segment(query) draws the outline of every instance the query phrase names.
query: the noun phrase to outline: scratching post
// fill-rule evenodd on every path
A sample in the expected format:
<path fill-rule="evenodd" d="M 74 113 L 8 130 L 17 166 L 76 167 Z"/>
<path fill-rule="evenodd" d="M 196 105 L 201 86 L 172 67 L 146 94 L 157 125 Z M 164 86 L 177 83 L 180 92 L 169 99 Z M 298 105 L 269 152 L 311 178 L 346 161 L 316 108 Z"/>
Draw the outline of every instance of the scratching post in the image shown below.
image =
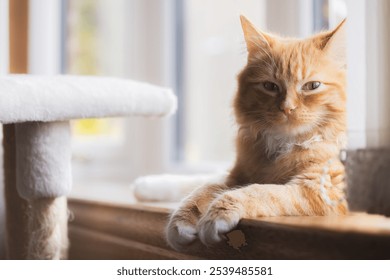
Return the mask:
<path fill-rule="evenodd" d="M 98 77 L 74 76 L 53 76 L 12 75 L 0 77 L 0 123 L 7 124 L 15 124 L 15 135 L 5 134 L 4 143 L 8 143 L 10 137 L 15 137 L 15 147 L 16 159 L 5 158 L 7 168 L 15 168 L 16 183 L 12 181 L 6 181 L 6 189 L 16 188 L 21 198 L 28 202 L 27 213 L 28 223 L 26 253 L 22 255 L 29 259 L 57 259 L 66 258 L 68 245 L 67 230 L 67 214 L 66 197 L 71 190 L 71 141 L 69 120 L 83 118 L 138 116 L 159 117 L 171 114 L 176 110 L 176 99 L 171 90 L 143 83 L 122 79 Z M 6 217 L 13 220 L 6 223 L 13 226 L 23 220 L 19 216 L 10 214 Z M 19 240 L 10 238 L 14 243 Z M 7 201 L 9 205 L 14 201 Z"/>
<path fill-rule="evenodd" d="M 28 226 L 30 233 L 30 238 L 28 246 L 27 255 L 27 259 L 41 259 L 45 260 L 52 259 L 65 259 L 67 256 L 68 241 L 67 234 L 67 202 L 65 196 L 57 198 L 41 198 L 30 200 L 29 203 L 31 208 L 29 212 L 29 222 Z"/>
<path fill-rule="evenodd" d="M 67 238 L 66 199 L 64 196 L 70 192 L 71 186 L 71 150 L 70 127 L 69 122 L 52 122 L 48 123 L 36 122 L 29 122 L 16 125 L 16 161 L 17 165 L 16 170 L 16 185 L 20 196 L 28 201 L 31 208 L 29 212 L 28 232 L 30 236 L 27 253 L 27 258 L 32 259 L 59 259 L 67 255 L 66 250 Z"/>

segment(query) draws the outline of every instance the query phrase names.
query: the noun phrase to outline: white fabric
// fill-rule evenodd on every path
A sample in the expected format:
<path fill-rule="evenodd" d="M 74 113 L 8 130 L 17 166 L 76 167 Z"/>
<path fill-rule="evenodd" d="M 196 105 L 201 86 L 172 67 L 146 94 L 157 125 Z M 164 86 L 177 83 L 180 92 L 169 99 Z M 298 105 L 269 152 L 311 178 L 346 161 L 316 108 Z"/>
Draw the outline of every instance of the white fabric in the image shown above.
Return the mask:
<path fill-rule="evenodd" d="M 124 79 L 93 76 L 72 76 L 68 75 L 50 76 L 18 75 L 8 75 L 0 77 L 0 123 L 14 123 L 30 121 L 40 121 L 47 122 L 83 118 L 129 116 L 137 115 L 148 116 L 160 116 L 172 114 L 176 109 L 176 98 L 170 89 Z"/>
<path fill-rule="evenodd" d="M 57 197 L 69 194 L 72 182 L 71 171 L 71 145 L 70 126 L 68 121 L 63 122 L 51 122 L 49 123 L 35 122 L 16 124 L 16 183 L 18 192 L 21 197 L 25 199 L 34 199 L 46 197 Z"/>
<path fill-rule="evenodd" d="M 222 173 L 197 175 L 179 175 L 167 174 L 143 176 L 138 178 L 131 184 L 134 189 L 134 196 L 140 201 L 153 201 L 174 202 L 179 201 L 187 195 L 193 190 L 198 187 L 205 184 L 222 184 L 225 180 L 227 176 L 228 172 L 220 172 Z"/>

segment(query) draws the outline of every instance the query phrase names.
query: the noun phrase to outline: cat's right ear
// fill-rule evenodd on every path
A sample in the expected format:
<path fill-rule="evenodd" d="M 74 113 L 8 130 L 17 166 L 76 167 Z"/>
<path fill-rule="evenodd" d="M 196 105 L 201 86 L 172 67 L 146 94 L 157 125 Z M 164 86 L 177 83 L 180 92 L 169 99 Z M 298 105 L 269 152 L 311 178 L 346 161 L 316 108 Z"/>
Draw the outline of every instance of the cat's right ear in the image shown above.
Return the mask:
<path fill-rule="evenodd" d="M 271 41 L 272 41 L 271 37 L 267 34 L 258 30 L 245 16 L 241 15 L 240 17 L 242 29 L 243 29 L 245 40 L 246 41 L 247 49 L 249 54 L 262 49 L 266 48 L 270 48 Z"/>

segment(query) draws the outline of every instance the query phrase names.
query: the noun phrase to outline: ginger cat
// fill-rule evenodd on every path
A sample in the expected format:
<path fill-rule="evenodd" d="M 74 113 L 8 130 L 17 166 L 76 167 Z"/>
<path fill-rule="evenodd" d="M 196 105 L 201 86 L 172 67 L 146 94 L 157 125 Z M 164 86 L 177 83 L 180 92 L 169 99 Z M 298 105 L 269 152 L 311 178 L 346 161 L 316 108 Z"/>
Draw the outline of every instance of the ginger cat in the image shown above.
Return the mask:
<path fill-rule="evenodd" d="M 345 144 L 346 118 L 346 84 L 345 19 L 332 31 L 323 32 L 303 40 L 279 37 L 258 30 L 244 16 L 240 16 L 248 52 L 247 64 L 238 77 L 238 90 L 234 100 L 234 110 L 239 129 L 236 141 L 237 156 L 234 167 L 229 173 L 224 183 L 206 185 L 194 190 L 171 216 L 167 229 L 168 244 L 177 250 L 182 250 L 197 238 L 207 246 L 222 241 L 225 234 L 235 228 L 241 218 L 251 218 L 265 216 L 298 215 L 335 215 L 346 214 L 348 208 L 344 195 L 344 168 L 339 159 L 339 153 Z"/>

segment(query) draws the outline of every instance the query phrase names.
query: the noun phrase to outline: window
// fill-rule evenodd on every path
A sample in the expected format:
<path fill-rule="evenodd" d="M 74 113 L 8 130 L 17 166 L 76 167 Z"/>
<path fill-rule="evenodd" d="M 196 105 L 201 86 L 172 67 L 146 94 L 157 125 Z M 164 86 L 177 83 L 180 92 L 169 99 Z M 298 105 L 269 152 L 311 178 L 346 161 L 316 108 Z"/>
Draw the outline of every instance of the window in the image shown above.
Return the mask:
<path fill-rule="evenodd" d="M 124 17 L 125 1 L 115 1 L 115 5 L 107 1 L 99 1 L 85 0 L 81 1 L 67 0 L 64 4 L 62 13 L 63 37 L 62 71 L 67 74 L 80 75 L 88 75 L 125 76 L 125 59 L 124 29 L 126 25 Z M 124 148 L 125 136 L 125 122 L 121 119 L 85 119 L 72 122 L 73 144 L 73 158 L 75 166 L 76 177 L 84 180 L 93 177 L 89 174 L 96 173 L 99 180 L 114 180 L 121 172 L 123 164 L 120 150 Z"/>
<path fill-rule="evenodd" d="M 72 0 L 66 0 L 62 17 L 64 29 L 63 43 L 65 47 L 62 54 L 64 63 L 63 72 L 68 74 L 99 75 L 122 77 L 139 80 L 165 86 L 172 86 L 169 79 L 171 61 L 166 61 L 173 42 L 169 42 L 169 24 L 167 10 L 171 10 L 172 1 L 134 1 L 118 0 L 114 1 L 104 0 L 95 1 L 87 0 L 78 1 Z M 133 118 L 129 119 L 90 119 L 73 122 L 74 171 L 76 180 L 81 180 L 83 185 L 89 180 L 94 186 L 99 182 L 113 182 L 127 185 L 139 175 L 156 172 L 162 172 L 165 163 L 167 142 L 165 130 L 171 120 L 155 120 Z M 161 38 L 155 34 L 162 34 Z"/>
<path fill-rule="evenodd" d="M 182 126 L 178 133 L 181 134 L 183 152 L 181 160 L 190 165 L 198 165 L 206 163 L 219 162 L 231 163 L 234 159 L 234 139 L 236 128 L 232 110 L 232 99 L 237 87 L 237 81 L 236 77 L 246 62 L 246 49 L 243 40 L 239 17 L 241 13 L 246 15 L 259 26 L 265 27 L 265 1 L 244 1 L 226 0 L 208 1 L 191 0 L 184 3 L 183 10 L 183 67 L 182 110 L 181 114 Z M 218 9 L 218 20 L 216 20 L 216 13 Z"/>
<path fill-rule="evenodd" d="M 106 1 L 81 1 L 69 0 L 65 2 L 63 14 L 65 22 L 63 24 L 65 31 L 64 37 L 65 45 L 63 57 L 63 72 L 68 74 L 85 75 L 105 75 L 124 76 L 124 37 L 121 32 L 125 25 L 123 17 L 123 13 L 117 13 L 122 10 L 124 5 L 124 1 L 116 1 L 115 5 L 111 5 Z M 119 145 L 123 142 L 123 122 L 118 119 L 88 119 L 86 120 L 80 120 L 73 123 L 73 133 L 76 143 L 86 143 L 80 146 L 90 145 L 97 142 L 101 145 L 108 143 Z M 104 44 L 103 40 L 108 40 L 110 44 Z"/>

